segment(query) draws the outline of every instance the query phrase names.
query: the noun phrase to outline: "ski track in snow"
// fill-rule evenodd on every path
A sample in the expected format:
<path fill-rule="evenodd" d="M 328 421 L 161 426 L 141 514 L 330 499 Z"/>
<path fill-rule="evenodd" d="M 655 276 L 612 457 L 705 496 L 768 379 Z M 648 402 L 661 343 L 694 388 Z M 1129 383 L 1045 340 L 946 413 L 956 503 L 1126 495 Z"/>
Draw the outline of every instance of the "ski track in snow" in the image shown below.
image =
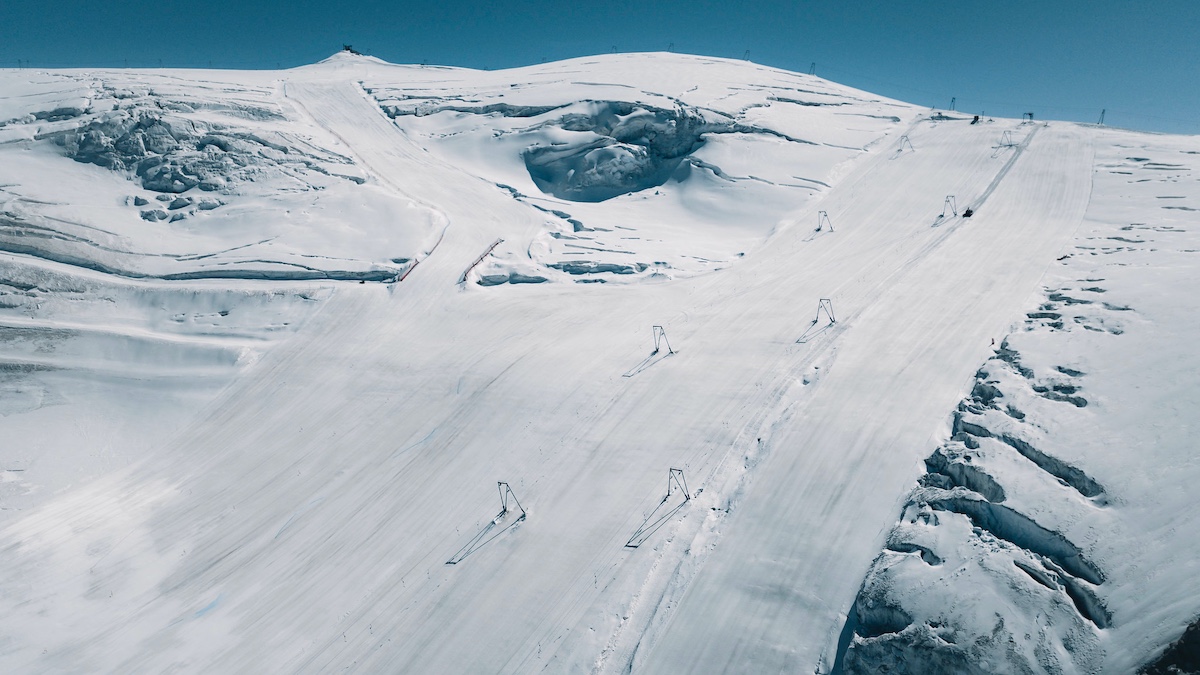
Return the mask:
<path fill-rule="evenodd" d="M 471 267 L 514 233 L 526 239 L 545 228 L 545 214 L 421 147 L 351 77 L 372 72 L 350 63 L 286 72 L 280 100 L 332 137 L 387 193 L 430 213 L 433 225 L 401 282 L 340 285 L 296 334 L 271 348 L 193 415 L 181 432 L 139 461 L 51 499 L 0 529 L 0 663 L 10 672 L 647 672 L 828 672 L 856 592 L 969 375 L 1029 306 L 1049 265 L 1079 227 L 1091 198 L 1095 130 L 1077 125 L 973 125 L 910 118 L 904 131 L 916 150 L 897 154 L 894 139 L 852 161 L 832 188 L 807 202 L 761 246 L 720 272 L 616 288 L 574 284 L 487 288 L 467 281 Z M 637 549 L 624 545 L 663 498 L 669 468 L 683 467 L 693 498 Z M 445 563 L 497 516 L 496 481 L 508 482 L 528 517 L 507 520 L 457 565 Z M 797 344 L 820 298 L 832 298 L 838 321 L 809 342 Z M 664 325 L 676 354 L 649 360 L 653 325 Z M 973 217 L 936 217 L 946 194 L 977 210 Z M 1010 155 L 995 151 L 1000 126 L 1024 140 Z M 818 210 L 826 212 L 835 230 L 812 232 Z"/>
<path fill-rule="evenodd" d="M 848 604 L 830 606 L 833 599 L 851 597 L 897 508 L 897 497 L 916 476 L 912 448 L 922 447 L 957 397 L 963 377 L 986 351 L 988 337 L 999 334 L 1035 288 L 1049 258 L 1079 225 L 1089 197 L 1091 152 L 1085 135 L 1071 130 L 1058 134 L 1049 128 L 998 189 L 987 207 L 940 247 L 904 271 L 837 341 L 834 369 L 795 414 L 805 422 L 790 425 L 751 486 L 744 510 L 732 516 L 728 535 L 683 595 L 675 615 L 681 618 L 692 612 L 710 618 L 706 622 L 670 620 L 644 665 L 649 672 L 688 672 L 717 664 L 731 671 L 773 671 L 799 668 L 832 657 L 833 644 L 810 643 L 807 652 L 794 649 L 788 635 L 825 633 L 832 642 Z M 827 585 L 818 599 L 804 593 L 805 579 L 820 576 Z M 887 218 L 893 210 L 885 201 L 872 218 Z M 932 292 L 932 288 L 957 288 L 953 296 Z M 767 536 L 769 527 L 792 536 Z M 924 203 L 937 200 L 928 190 Z M 976 252 L 990 251 L 985 260 Z"/>

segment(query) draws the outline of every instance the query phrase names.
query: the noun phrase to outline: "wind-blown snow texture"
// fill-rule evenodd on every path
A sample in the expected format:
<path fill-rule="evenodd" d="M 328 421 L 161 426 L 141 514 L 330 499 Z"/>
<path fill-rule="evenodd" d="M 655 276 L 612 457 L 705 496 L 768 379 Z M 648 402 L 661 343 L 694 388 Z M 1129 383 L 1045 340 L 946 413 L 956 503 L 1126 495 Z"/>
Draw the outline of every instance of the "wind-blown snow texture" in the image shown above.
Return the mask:
<path fill-rule="evenodd" d="M 1200 614 L 1193 580 L 1200 555 L 1195 420 L 1199 419 L 1200 140 L 1065 123 L 961 118 L 751 63 L 666 54 L 612 55 L 496 72 L 391 64 L 343 53 L 317 65 L 285 71 L 0 71 L 0 670 L 58 672 L 1126 673 L 1184 652 L 1168 648 Z"/>

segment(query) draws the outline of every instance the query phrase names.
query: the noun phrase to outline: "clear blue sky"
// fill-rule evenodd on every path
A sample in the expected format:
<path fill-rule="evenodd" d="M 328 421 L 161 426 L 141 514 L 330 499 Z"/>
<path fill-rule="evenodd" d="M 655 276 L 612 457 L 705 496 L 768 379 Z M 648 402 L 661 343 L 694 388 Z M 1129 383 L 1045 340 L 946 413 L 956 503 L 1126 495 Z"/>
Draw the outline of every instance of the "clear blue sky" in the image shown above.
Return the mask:
<path fill-rule="evenodd" d="M 1200 135 L 1200 0 L 1016 0 L 995 2 L 928 0 L 772 0 L 744 3 L 727 0 L 663 0 L 580 3 L 543 0 L 340 2 L 333 0 L 212 0 L 186 3 L 173 0 L 1 0 L 0 5 L 0 67 L 65 67 L 152 66 L 255 68 L 289 67 L 321 60 L 347 43 L 390 62 L 442 64 L 494 69 L 612 51 L 674 51 L 738 58 L 803 72 L 815 61 L 818 76 L 917 104 L 947 108 L 955 96 L 958 110 L 1016 117 L 1031 110 L 1039 118 L 1095 122 L 1104 108 L 1108 125 Z"/>

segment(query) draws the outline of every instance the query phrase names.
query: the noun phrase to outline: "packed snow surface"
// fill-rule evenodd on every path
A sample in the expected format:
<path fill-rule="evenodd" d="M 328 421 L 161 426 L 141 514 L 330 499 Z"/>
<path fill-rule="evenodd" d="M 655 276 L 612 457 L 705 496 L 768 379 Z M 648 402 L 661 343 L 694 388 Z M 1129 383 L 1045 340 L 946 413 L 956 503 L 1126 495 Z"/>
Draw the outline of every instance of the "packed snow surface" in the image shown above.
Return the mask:
<path fill-rule="evenodd" d="M 929 111 L 808 76 L 729 60 L 667 54 L 610 55 L 497 72 L 393 64 L 345 53 L 288 71 L 0 71 L 0 670 L 11 672 L 1129 673 L 1162 653 L 1199 614 L 1196 422 L 1199 418 L 1200 139 Z"/>

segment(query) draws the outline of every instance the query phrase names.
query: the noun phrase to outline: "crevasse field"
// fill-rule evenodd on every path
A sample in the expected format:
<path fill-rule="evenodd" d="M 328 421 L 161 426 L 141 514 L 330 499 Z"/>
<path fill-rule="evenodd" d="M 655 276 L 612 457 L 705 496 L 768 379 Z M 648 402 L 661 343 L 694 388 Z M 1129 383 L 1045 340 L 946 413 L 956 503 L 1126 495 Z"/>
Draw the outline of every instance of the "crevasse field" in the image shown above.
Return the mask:
<path fill-rule="evenodd" d="M 284 71 L 0 70 L 0 671 L 11 673 L 1129 673 L 1181 662 L 1184 629 L 1200 616 L 1200 452 L 1200 137 L 1147 134 L 1073 123 L 991 118 L 919 108 L 808 76 L 736 61 L 669 54 L 608 55 L 503 71 L 393 65 L 344 52 L 318 64 Z"/>

